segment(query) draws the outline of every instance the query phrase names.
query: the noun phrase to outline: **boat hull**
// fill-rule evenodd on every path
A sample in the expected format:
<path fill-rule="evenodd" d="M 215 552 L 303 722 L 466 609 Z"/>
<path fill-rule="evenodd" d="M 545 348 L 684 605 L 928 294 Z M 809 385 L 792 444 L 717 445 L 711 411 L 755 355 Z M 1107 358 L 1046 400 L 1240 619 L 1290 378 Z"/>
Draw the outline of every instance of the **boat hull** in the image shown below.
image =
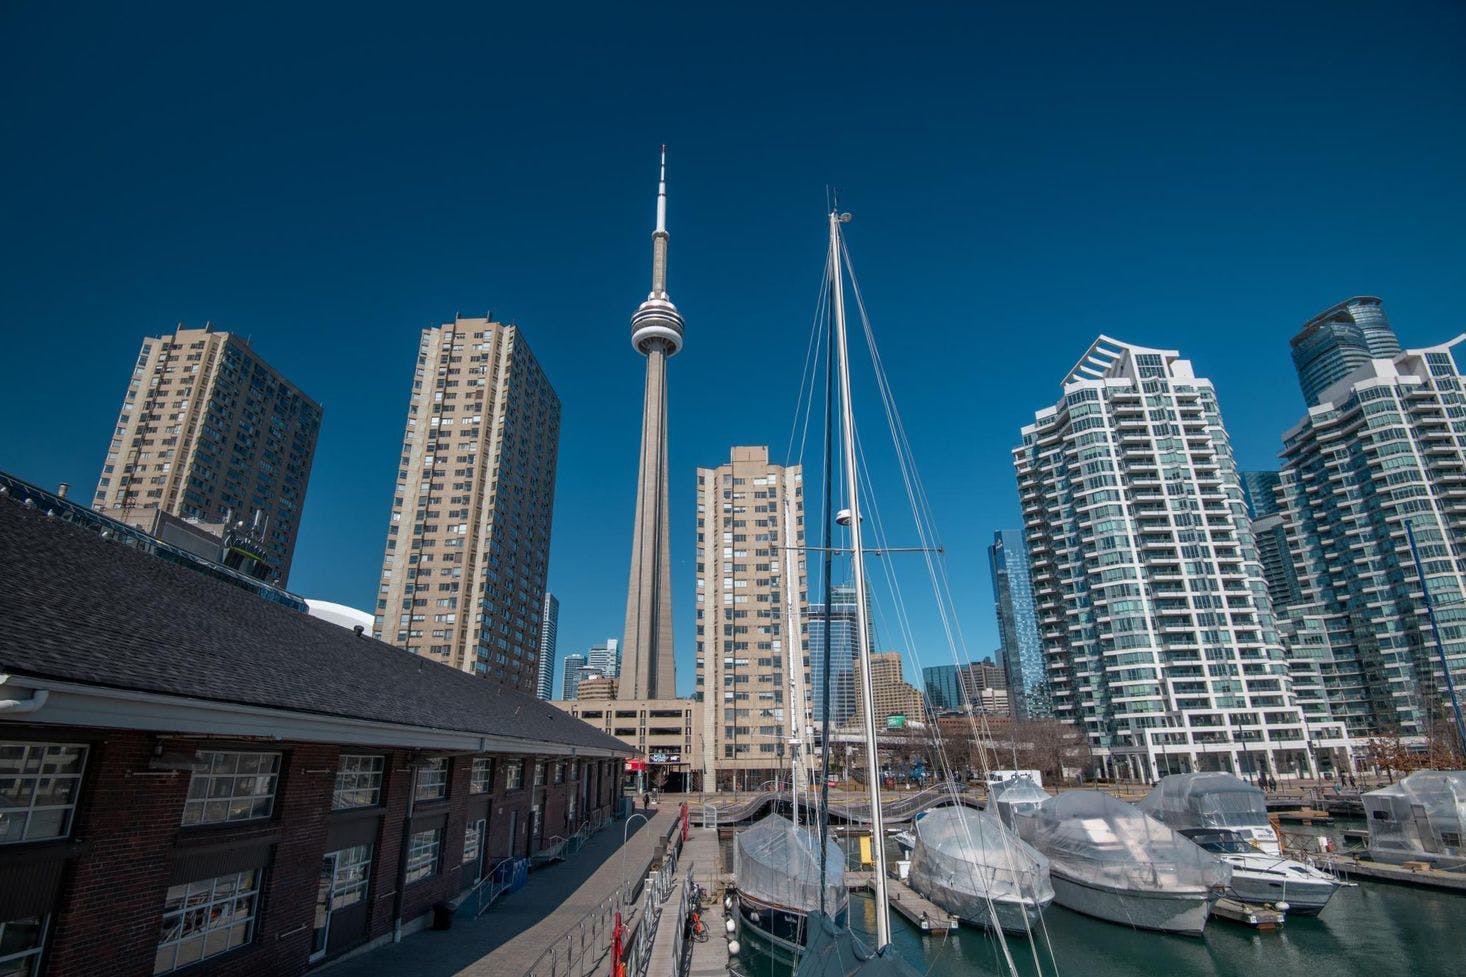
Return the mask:
<path fill-rule="evenodd" d="M 738 911 L 741 924 L 766 942 L 782 952 L 781 957 L 802 952 L 807 932 L 808 923 L 806 913 L 791 908 L 762 902 L 739 892 L 738 899 Z M 834 918 L 838 925 L 846 925 L 848 915 L 848 902 L 835 907 Z"/>
<path fill-rule="evenodd" d="M 994 914 L 1001 929 L 1010 935 L 1025 936 L 1036 926 L 1043 911 L 1052 900 L 1019 899 L 1009 896 L 993 897 L 989 910 L 989 901 L 985 896 L 970 892 L 960 891 L 914 873 L 909 880 L 912 888 L 938 906 L 967 923 L 986 929 L 992 929 Z"/>
<path fill-rule="evenodd" d="M 1063 876 L 1055 869 L 1051 874 L 1056 903 L 1066 908 L 1104 920 L 1136 928 L 1199 936 L 1204 931 L 1209 913 L 1211 896 L 1208 892 L 1170 892 L 1158 890 L 1122 890 L 1083 882 Z"/>
<path fill-rule="evenodd" d="M 1336 883 L 1327 880 L 1289 879 L 1284 880 L 1271 875 L 1255 874 L 1234 866 L 1229 888 L 1239 900 L 1249 903 L 1268 903 L 1287 902 L 1289 915 L 1311 916 L 1317 915 L 1324 909 L 1338 887 Z"/>

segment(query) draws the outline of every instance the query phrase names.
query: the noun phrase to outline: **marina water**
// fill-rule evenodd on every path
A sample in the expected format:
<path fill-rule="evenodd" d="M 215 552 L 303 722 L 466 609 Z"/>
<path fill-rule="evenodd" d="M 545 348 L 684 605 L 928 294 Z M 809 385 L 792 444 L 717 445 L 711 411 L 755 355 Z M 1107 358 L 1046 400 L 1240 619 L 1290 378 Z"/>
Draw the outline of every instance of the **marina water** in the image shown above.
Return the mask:
<path fill-rule="evenodd" d="M 1277 931 L 1263 932 L 1213 917 L 1201 938 L 1127 929 L 1052 905 L 1043 915 L 1057 970 L 1043 949 L 1042 974 L 1072 977 L 1211 977 L 1466 977 L 1466 895 L 1367 881 L 1338 891 L 1320 918 L 1292 917 Z M 983 930 L 964 926 L 948 937 L 925 936 L 898 915 L 892 919 L 893 942 L 907 961 L 930 977 L 1008 977 L 995 939 Z M 791 968 L 768 958 L 760 940 L 744 938 L 735 971 L 748 977 L 789 977 Z M 866 894 L 855 893 L 850 902 L 851 923 L 870 945 L 874 928 L 874 903 Z M 1012 937 L 1008 941 L 1021 975 L 1037 974 L 1029 941 Z"/>

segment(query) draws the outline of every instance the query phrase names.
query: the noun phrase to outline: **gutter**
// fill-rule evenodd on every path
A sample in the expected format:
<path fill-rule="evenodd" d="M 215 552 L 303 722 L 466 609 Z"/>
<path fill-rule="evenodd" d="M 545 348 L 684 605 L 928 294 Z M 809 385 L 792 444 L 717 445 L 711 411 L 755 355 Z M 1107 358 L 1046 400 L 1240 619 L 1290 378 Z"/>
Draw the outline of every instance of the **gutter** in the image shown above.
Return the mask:
<path fill-rule="evenodd" d="M 224 736 L 259 737 L 267 739 L 412 748 L 428 750 L 485 753 L 530 753 L 559 757 L 579 756 L 615 759 L 635 752 L 551 742 L 538 742 L 502 736 L 304 712 L 16 675 L 4 675 L 0 682 L 34 690 L 30 699 L 0 700 L 0 718 L 29 714 L 47 705 L 46 720 L 49 724 Z"/>
<path fill-rule="evenodd" d="M 17 715 L 34 713 L 43 707 L 49 699 L 50 691 L 43 688 L 32 688 L 32 695 L 25 699 L 0 699 L 0 715 Z M 8 674 L 0 674 L 0 687 L 10 682 L 12 676 Z"/>

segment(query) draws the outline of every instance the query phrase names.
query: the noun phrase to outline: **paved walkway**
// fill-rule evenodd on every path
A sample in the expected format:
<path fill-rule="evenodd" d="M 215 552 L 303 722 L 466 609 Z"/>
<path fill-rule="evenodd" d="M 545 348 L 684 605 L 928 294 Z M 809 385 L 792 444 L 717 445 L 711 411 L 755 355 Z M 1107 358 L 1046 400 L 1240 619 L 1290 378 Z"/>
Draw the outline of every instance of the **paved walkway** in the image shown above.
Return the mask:
<path fill-rule="evenodd" d="M 665 906 L 651 955 L 648 977 L 675 977 L 677 962 L 674 955 L 676 947 L 675 928 L 685 923 L 676 917 L 682 888 L 690 865 L 695 882 L 708 893 L 709 903 L 703 911 L 703 922 L 710 932 L 707 942 L 691 943 L 689 977 L 727 977 L 729 960 L 720 878 L 722 873 L 721 853 L 717 830 L 694 827 L 683 849 L 677 873 L 677 883 Z"/>
<path fill-rule="evenodd" d="M 583 920 L 615 894 L 623 879 L 622 832 L 626 822 L 613 821 L 575 854 L 560 863 L 531 872 L 525 888 L 503 897 L 475 921 L 456 918 L 448 931 L 421 931 L 400 941 L 326 967 L 328 977 L 522 977 L 547 950 L 573 939 Z M 636 816 L 624 855 L 625 878 L 630 881 L 642 877 L 670 827 L 671 818 L 654 810 L 648 823 Z"/>

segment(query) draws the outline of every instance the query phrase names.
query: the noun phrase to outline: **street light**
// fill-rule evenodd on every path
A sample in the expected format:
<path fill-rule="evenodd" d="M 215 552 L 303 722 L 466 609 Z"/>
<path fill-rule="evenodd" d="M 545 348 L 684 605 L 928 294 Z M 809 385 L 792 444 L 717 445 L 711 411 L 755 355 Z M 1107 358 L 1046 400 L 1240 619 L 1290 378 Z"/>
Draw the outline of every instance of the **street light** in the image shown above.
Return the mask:
<path fill-rule="evenodd" d="M 627 885 L 625 871 L 626 848 L 630 824 L 637 818 L 642 819 L 644 823 L 650 819 L 644 812 L 630 815 L 623 827 L 623 844 L 621 858 L 621 892 L 623 904 L 627 901 Z"/>

